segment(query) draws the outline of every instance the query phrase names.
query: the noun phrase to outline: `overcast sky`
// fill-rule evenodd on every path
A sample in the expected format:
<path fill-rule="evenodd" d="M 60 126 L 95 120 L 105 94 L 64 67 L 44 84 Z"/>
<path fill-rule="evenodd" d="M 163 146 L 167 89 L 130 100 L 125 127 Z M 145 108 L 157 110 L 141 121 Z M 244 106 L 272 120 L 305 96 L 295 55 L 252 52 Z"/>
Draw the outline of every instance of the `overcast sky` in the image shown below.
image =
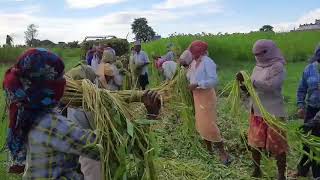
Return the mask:
<path fill-rule="evenodd" d="M 320 0 L 213 0 L 109 0 L 0 0 L 0 44 L 4 43 L 6 34 L 13 36 L 15 44 L 24 44 L 24 32 L 28 24 L 34 23 L 39 26 L 39 34 L 38 39 L 48 39 L 55 42 L 64 41 L 83 40 L 85 36 L 94 35 L 113 35 L 124 38 L 129 34 L 129 39 L 132 39 L 131 28 L 131 24 L 135 18 L 142 17 L 146 17 L 156 32 L 164 37 L 174 32 L 183 33 L 189 33 L 208 32 L 212 33 L 225 32 L 247 32 L 258 29 L 265 24 L 270 24 L 274 26 L 276 31 L 287 31 L 305 23 L 311 23 L 320 18 Z"/>

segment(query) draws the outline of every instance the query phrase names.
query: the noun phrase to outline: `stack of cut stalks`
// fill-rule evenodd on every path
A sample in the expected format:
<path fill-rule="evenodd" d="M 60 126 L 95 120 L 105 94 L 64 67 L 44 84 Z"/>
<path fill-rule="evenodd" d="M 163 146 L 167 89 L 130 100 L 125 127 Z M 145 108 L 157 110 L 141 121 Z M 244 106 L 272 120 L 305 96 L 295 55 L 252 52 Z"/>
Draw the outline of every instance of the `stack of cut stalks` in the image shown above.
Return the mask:
<path fill-rule="evenodd" d="M 100 89 L 88 80 L 77 81 L 67 78 L 67 84 L 64 96 L 62 101 L 69 106 L 80 107 L 94 114 L 94 127 L 98 137 L 97 142 L 88 146 L 98 147 L 101 152 L 101 159 L 103 166 L 104 179 L 125 179 L 129 178 L 140 179 L 156 179 L 157 176 L 154 165 L 154 151 L 149 134 L 150 125 L 153 121 L 147 121 L 143 119 L 138 120 L 136 114 L 141 114 L 142 108 L 135 108 L 128 103 L 137 102 L 141 102 L 144 92 L 137 90 L 111 91 Z M 158 87 L 152 89 L 160 94 L 163 105 L 171 104 L 174 100 L 174 97 L 181 97 L 183 91 L 188 91 L 185 85 L 187 81 L 186 77 L 186 73 L 184 69 L 179 69 L 174 79 L 165 83 Z"/>

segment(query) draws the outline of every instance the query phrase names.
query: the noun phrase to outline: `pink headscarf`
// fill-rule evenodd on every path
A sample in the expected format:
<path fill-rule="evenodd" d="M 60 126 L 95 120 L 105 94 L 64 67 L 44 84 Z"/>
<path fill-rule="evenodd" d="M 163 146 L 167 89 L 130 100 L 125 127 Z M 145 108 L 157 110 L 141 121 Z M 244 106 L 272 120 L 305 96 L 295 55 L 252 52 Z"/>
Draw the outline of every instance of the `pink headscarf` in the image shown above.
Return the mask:
<path fill-rule="evenodd" d="M 268 67 L 273 65 L 274 63 L 279 62 L 283 64 L 286 64 L 286 62 L 283 56 L 280 51 L 280 50 L 272 40 L 268 40 L 262 39 L 263 40 L 258 40 L 254 45 L 252 50 L 257 62 L 256 65 L 260 67 Z"/>
<path fill-rule="evenodd" d="M 199 40 L 195 40 L 197 41 L 192 42 L 190 46 L 190 49 L 189 49 L 192 54 L 193 55 L 195 59 L 197 59 L 201 56 L 206 54 L 208 49 L 208 44 L 205 42 Z"/>

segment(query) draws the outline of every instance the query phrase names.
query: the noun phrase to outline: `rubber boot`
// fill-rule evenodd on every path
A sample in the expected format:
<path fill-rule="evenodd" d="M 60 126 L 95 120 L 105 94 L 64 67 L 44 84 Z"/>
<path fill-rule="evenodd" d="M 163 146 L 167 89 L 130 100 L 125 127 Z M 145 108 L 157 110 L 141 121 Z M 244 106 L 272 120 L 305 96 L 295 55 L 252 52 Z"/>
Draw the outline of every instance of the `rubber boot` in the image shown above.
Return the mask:
<path fill-rule="evenodd" d="M 252 177 L 257 178 L 261 178 L 262 176 L 262 172 L 260 166 L 261 157 L 261 153 L 258 150 L 254 149 L 252 150 L 250 151 L 252 151 L 252 155 L 254 170 L 252 174 Z"/>
<path fill-rule="evenodd" d="M 286 180 L 286 174 L 285 176 L 286 170 L 286 154 L 284 153 L 276 156 L 278 171 L 278 180 Z"/>

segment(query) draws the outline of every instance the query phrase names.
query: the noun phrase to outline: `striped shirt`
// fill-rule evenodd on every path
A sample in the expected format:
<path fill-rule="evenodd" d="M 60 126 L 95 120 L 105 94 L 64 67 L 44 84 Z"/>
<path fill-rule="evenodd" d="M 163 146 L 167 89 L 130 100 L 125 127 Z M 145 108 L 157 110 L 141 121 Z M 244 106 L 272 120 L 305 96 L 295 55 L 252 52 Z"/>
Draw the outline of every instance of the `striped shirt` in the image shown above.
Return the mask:
<path fill-rule="evenodd" d="M 60 115 L 52 113 L 43 116 L 38 124 L 30 130 L 28 137 L 26 169 L 22 179 L 75 179 L 73 180 L 83 179 L 83 175 L 80 171 L 79 161 L 79 155 L 98 160 L 99 158 L 99 151 L 88 147 L 85 145 L 94 143 L 96 136 L 92 131 L 82 129 L 76 124 Z"/>

